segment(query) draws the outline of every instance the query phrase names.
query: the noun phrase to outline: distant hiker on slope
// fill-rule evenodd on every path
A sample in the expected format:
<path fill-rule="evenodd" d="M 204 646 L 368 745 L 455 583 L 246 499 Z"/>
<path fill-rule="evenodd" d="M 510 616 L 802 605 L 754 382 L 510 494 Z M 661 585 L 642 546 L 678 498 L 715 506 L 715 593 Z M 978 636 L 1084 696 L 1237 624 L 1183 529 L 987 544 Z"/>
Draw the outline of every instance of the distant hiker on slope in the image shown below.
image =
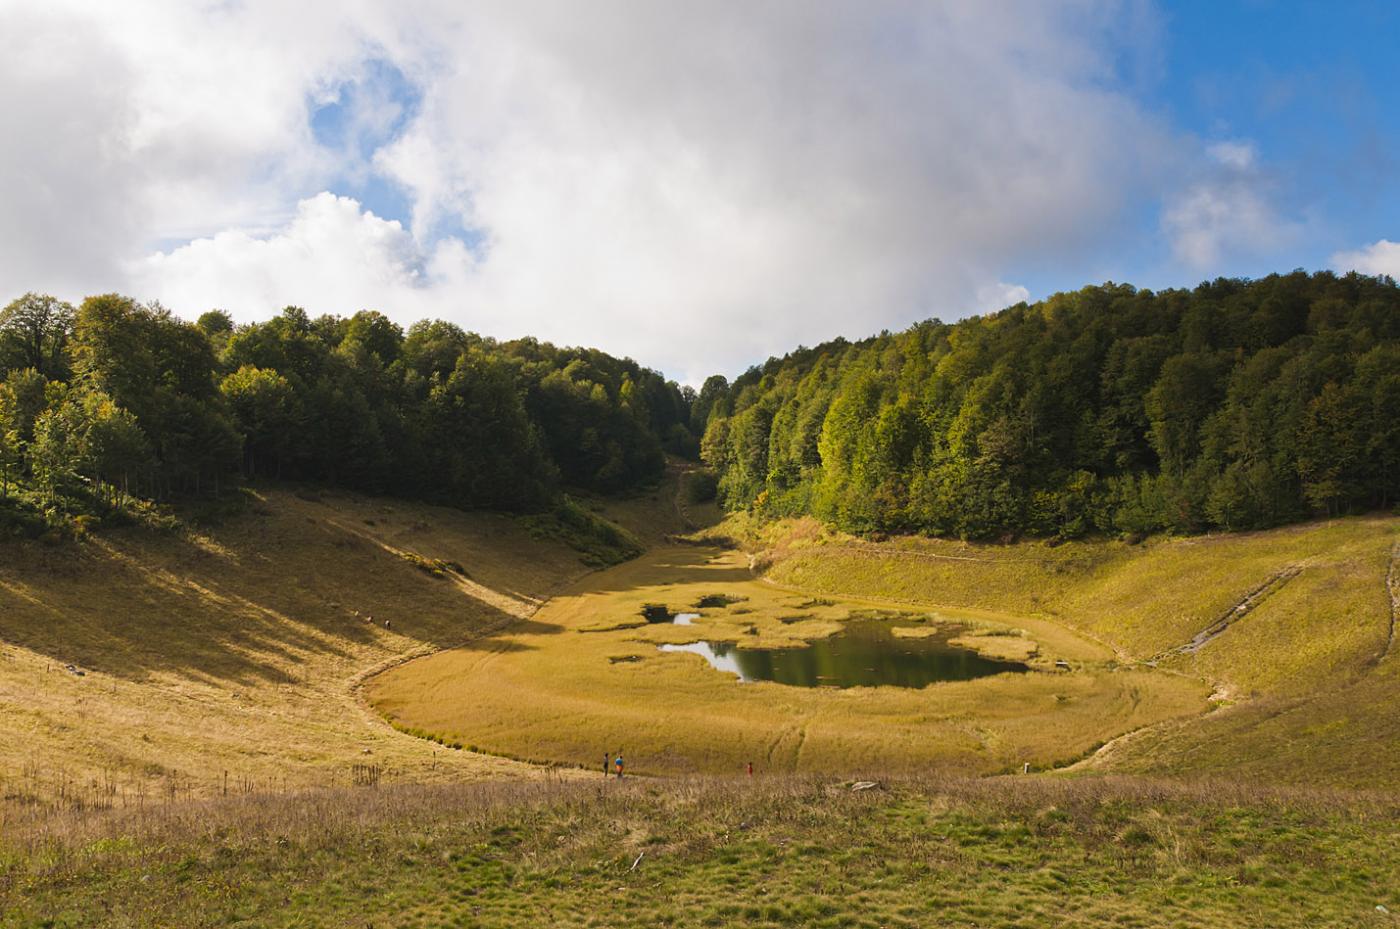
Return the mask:
<path fill-rule="evenodd" d="M 605 778 L 608 777 L 611 771 L 611 757 L 610 753 L 605 753 L 604 757 L 603 772 Z"/>
<path fill-rule="evenodd" d="M 616 772 L 617 779 L 622 779 L 624 775 L 624 763 L 622 754 L 619 752 L 614 761 Z"/>

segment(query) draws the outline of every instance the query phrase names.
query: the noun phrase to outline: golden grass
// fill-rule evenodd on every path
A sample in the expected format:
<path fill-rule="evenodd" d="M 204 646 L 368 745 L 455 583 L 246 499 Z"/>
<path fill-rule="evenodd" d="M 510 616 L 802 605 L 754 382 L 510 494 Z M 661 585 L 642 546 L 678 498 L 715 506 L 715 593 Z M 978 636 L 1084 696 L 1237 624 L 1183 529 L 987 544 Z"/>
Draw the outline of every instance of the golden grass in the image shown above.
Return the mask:
<path fill-rule="evenodd" d="M 1021 630 L 1028 637 L 977 635 L 978 647 L 1004 649 L 1031 641 L 1045 663 L 1072 657 L 1079 671 L 1003 675 L 924 688 L 800 688 L 768 683 L 741 684 L 690 654 L 661 653 L 658 645 L 707 639 L 768 647 L 794 646 L 837 631 L 845 618 L 884 604 L 860 600 L 818 600 L 754 579 L 744 554 L 694 546 L 672 546 L 583 579 L 553 600 L 531 619 L 497 638 L 398 666 L 368 682 L 370 700 L 400 725 L 508 756 L 593 767 L 605 752 L 624 750 L 631 770 L 660 774 L 736 771 L 751 760 L 762 770 L 848 770 L 863 764 L 881 768 L 944 767 L 979 773 L 1048 766 L 1073 759 L 1119 733 L 1204 709 L 1207 687 L 1178 675 L 1115 667 L 1112 652 L 1054 623 L 977 611 L 938 610 L 934 621 L 969 623 L 979 632 Z M 639 616 L 649 603 L 702 613 L 693 626 L 647 625 Z M 695 605 L 718 593 L 735 601 L 705 609 Z"/>
<path fill-rule="evenodd" d="M 1124 662 L 1148 662 L 1212 684 L 1226 702 L 1206 717 L 1165 724 L 1110 745 L 1090 766 L 1156 773 L 1237 771 L 1278 781 L 1393 787 L 1400 782 L 1400 680 L 1387 657 L 1395 611 L 1385 579 L 1400 537 L 1400 518 L 1372 516 L 1311 523 L 1267 532 L 1151 541 L 1134 547 L 1120 542 L 1034 543 L 1000 546 L 909 538 L 876 545 L 821 531 L 807 522 L 755 529 L 737 520 L 713 531 L 744 537 L 773 582 L 820 594 L 883 595 L 911 605 L 1024 609 L 1019 625 L 1053 619 L 1113 648 Z M 1229 615 L 1229 626 L 1196 650 L 1182 651 L 1195 636 Z M 1279 579 L 1243 612 L 1235 608 L 1273 579 Z"/>
<path fill-rule="evenodd" d="M 410 656 L 486 636 L 530 614 L 561 583 L 584 572 L 576 553 L 558 544 L 533 540 L 513 519 L 337 493 L 270 490 L 247 512 L 217 529 L 184 535 L 115 530 L 73 547 L 14 543 L 0 544 L 0 792 L 7 796 L 137 800 L 168 792 L 205 794 L 233 790 L 345 782 L 354 764 L 378 764 L 392 780 L 532 775 L 526 765 L 454 751 L 395 732 L 363 705 L 356 691 L 361 676 Z M 423 563 L 460 565 L 436 578 L 418 568 Z"/>

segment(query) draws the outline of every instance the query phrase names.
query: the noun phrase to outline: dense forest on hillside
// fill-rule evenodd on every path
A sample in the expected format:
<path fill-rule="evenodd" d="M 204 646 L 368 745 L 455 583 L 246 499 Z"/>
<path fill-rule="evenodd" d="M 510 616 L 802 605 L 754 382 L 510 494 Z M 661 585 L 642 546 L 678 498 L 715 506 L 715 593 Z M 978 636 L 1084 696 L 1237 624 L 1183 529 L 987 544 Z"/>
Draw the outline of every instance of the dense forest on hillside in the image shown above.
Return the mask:
<path fill-rule="evenodd" d="M 118 513 L 143 500 L 215 493 L 236 475 L 309 479 L 458 506 L 537 510 L 557 502 L 562 487 L 612 493 L 654 480 L 664 467 L 664 453 L 702 457 L 714 470 L 723 504 L 765 517 L 808 514 L 855 533 L 916 532 L 972 538 L 1257 528 L 1317 515 L 1393 506 L 1400 497 L 1400 288 L 1390 279 L 1295 272 L 1254 281 L 1226 279 L 1159 293 L 1108 283 L 952 324 L 931 321 L 855 343 L 840 340 L 773 359 L 734 380 L 712 376 L 697 394 L 627 359 L 525 339 L 501 343 L 438 320 L 415 323 L 406 332 L 378 312 L 313 318 L 293 306 L 267 322 L 239 326 L 218 310 L 186 323 L 163 308 L 111 294 L 88 298 L 76 309 L 51 297 L 28 293 L 0 311 L 0 513 L 40 515 L 50 523 L 70 515 Z"/>
<path fill-rule="evenodd" d="M 50 297 L 28 293 L 0 311 L 0 515 L 40 517 L 53 525 L 66 515 L 119 513 L 144 500 L 216 493 L 234 476 L 310 479 L 459 506 L 538 510 L 556 501 L 562 486 L 610 493 L 656 479 L 664 468 L 664 451 L 693 455 L 697 442 L 688 427 L 691 394 L 652 371 L 595 350 L 562 348 L 528 339 L 503 343 L 471 334 L 450 323 L 424 320 L 405 331 L 377 312 L 313 318 L 293 306 L 265 323 L 236 326 L 226 313 L 211 311 L 191 325 L 162 308 L 115 295 L 92 296 L 76 308 Z"/>
<path fill-rule="evenodd" d="M 1188 290 L 1148 291 L 1110 283 L 949 325 L 933 321 L 856 343 L 837 341 L 774 359 L 729 383 L 717 376 L 705 384 L 692 408 L 692 425 L 704 425 L 703 458 L 717 471 L 723 503 L 770 517 L 811 513 L 836 527 L 857 532 L 915 532 L 992 539 L 1022 533 L 1067 537 L 1093 532 L 1128 534 L 1265 527 L 1308 516 L 1393 506 L 1400 495 L 1400 290 L 1392 279 L 1295 272 L 1254 281 L 1222 279 Z"/>

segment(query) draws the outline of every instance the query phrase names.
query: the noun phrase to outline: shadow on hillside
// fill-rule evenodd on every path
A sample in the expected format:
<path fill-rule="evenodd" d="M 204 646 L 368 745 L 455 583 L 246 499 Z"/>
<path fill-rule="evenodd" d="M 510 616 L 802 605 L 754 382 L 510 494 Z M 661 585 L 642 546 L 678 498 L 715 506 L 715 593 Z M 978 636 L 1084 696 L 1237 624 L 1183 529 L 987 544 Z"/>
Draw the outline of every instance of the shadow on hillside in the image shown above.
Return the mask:
<path fill-rule="evenodd" d="M 215 546 L 175 537 L 124 531 L 102 536 L 82 545 L 56 548 L 28 544 L 0 546 L 0 638 L 50 657 L 57 665 L 70 664 L 138 682 L 159 674 L 243 686 L 311 680 L 345 680 L 366 666 L 426 646 L 513 650 L 528 649 L 513 636 L 559 632 L 559 627 L 522 619 L 448 580 L 431 577 L 362 536 L 292 513 L 245 517 L 220 534 Z"/>

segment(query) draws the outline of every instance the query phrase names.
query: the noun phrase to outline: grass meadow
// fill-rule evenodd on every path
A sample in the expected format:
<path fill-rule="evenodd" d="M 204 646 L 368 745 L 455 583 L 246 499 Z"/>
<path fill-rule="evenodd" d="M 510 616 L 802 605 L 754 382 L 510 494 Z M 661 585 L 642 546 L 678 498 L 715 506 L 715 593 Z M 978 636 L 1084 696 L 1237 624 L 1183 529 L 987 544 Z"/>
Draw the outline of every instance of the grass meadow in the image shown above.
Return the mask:
<path fill-rule="evenodd" d="M 929 539 L 897 539 L 878 545 L 827 534 L 807 523 L 768 528 L 766 537 L 749 533 L 748 544 L 765 552 L 769 581 L 823 595 L 883 595 L 895 601 L 961 608 L 999 608 L 1055 622 L 1104 644 L 1128 666 L 1152 665 L 1212 685 L 1217 710 L 1197 718 L 1164 723 L 1099 753 L 1095 766 L 1138 773 L 1239 775 L 1289 783 L 1395 788 L 1400 781 L 1400 660 L 1395 655 L 1400 518 L 1379 515 L 1323 521 L 1256 533 L 1151 540 L 1137 546 L 1115 541 L 975 545 Z M 1231 617 L 1224 631 L 1193 652 L 1179 650 L 1224 617 Z M 1250 594 L 1280 577 L 1250 609 L 1237 611 Z"/>
<path fill-rule="evenodd" d="M 983 611 L 923 610 L 911 614 L 931 624 L 957 623 L 1004 635 L 972 636 L 969 645 L 993 648 L 1015 639 L 1036 653 L 1031 674 L 1006 674 L 927 687 L 805 688 L 769 683 L 741 683 L 692 654 L 660 652 L 659 645 L 707 639 L 758 647 L 802 646 L 806 639 L 837 633 L 846 619 L 882 609 L 878 601 L 821 600 L 755 580 L 743 552 L 677 544 L 653 549 L 638 559 L 584 578 L 558 594 L 528 621 L 484 641 L 397 666 L 367 682 L 366 695 L 397 725 L 454 743 L 520 759 L 592 767 L 608 752 L 624 751 L 634 771 L 666 775 L 735 772 L 752 762 L 763 771 L 830 771 L 872 766 L 887 770 L 918 768 L 993 773 L 1066 764 L 1123 732 L 1208 710 L 1209 687 L 1188 677 L 1154 669 L 1121 667 L 1112 651 L 1062 625 Z M 689 626 L 647 623 L 641 614 L 648 604 L 700 614 Z M 1069 661 L 1071 672 L 1055 671 L 1055 660 Z"/>
<path fill-rule="evenodd" d="M 877 777 L 873 789 L 852 791 L 852 781 L 829 775 L 743 779 L 406 786 L 180 803 L 94 816 L 56 814 L 13 825 L 0 845 L 0 927 L 173 926 L 190 927 L 647 927 L 666 926 L 841 927 L 1248 927 L 1388 927 L 1400 905 L 1400 811 L 1393 797 L 1122 779 Z"/>
<path fill-rule="evenodd" d="M 535 538 L 512 519 L 338 493 L 260 491 L 245 512 L 216 527 L 163 534 L 134 530 L 105 532 L 78 546 L 6 542 L 0 560 L 0 791 L 12 800 L 136 803 L 175 792 L 182 796 L 347 783 L 358 765 L 377 766 L 390 777 L 420 780 L 538 776 L 535 769 L 496 758 L 456 752 L 394 731 L 364 705 L 357 690 L 364 675 L 412 656 L 491 636 L 530 613 L 561 584 L 588 571 L 564 544 Z M 454 562 L 466 573 L 430 574 L 420 561 Z"/>
<path fill-rule="evenodd" d="M 5 542 L 0 567 L 0 927 L 152 926 L 904 926 L 1393 927 L 1400 912 L 1400 661 L 1394 653 L 1398 519 L 1383 516 L 1328 521 L 1241 536 L 990 546 L 911 538 L 874 543 L 828 533 L 809 521 L 754 527 L 735 517 L 684 541 L 678 536 L 714 519 L 711 508 L 687 503 L 677 481 L 623 502 L 578 501 L 651 548 L 641 557 L 598 572 L 599 544 L 573 538 L 582 523 L 468 513 L 308 488 L 256 491 L 243 511 L 204 528 L 106 531 L 74 546 Z M 836 633 L 847 620 L 882 612 L 965 628 L 961 642 L 989 654 L 1025 658 L 1033 670 L 911 690 L 740 684 L 689 654 L 662 654 L 656 646 L 699 638 L 784 648 Z M 691 628 L 644 622 L 646 605 L 700 613 Z M 601 753 L 622 749 L 636 778 L 602 779 Z"/>

